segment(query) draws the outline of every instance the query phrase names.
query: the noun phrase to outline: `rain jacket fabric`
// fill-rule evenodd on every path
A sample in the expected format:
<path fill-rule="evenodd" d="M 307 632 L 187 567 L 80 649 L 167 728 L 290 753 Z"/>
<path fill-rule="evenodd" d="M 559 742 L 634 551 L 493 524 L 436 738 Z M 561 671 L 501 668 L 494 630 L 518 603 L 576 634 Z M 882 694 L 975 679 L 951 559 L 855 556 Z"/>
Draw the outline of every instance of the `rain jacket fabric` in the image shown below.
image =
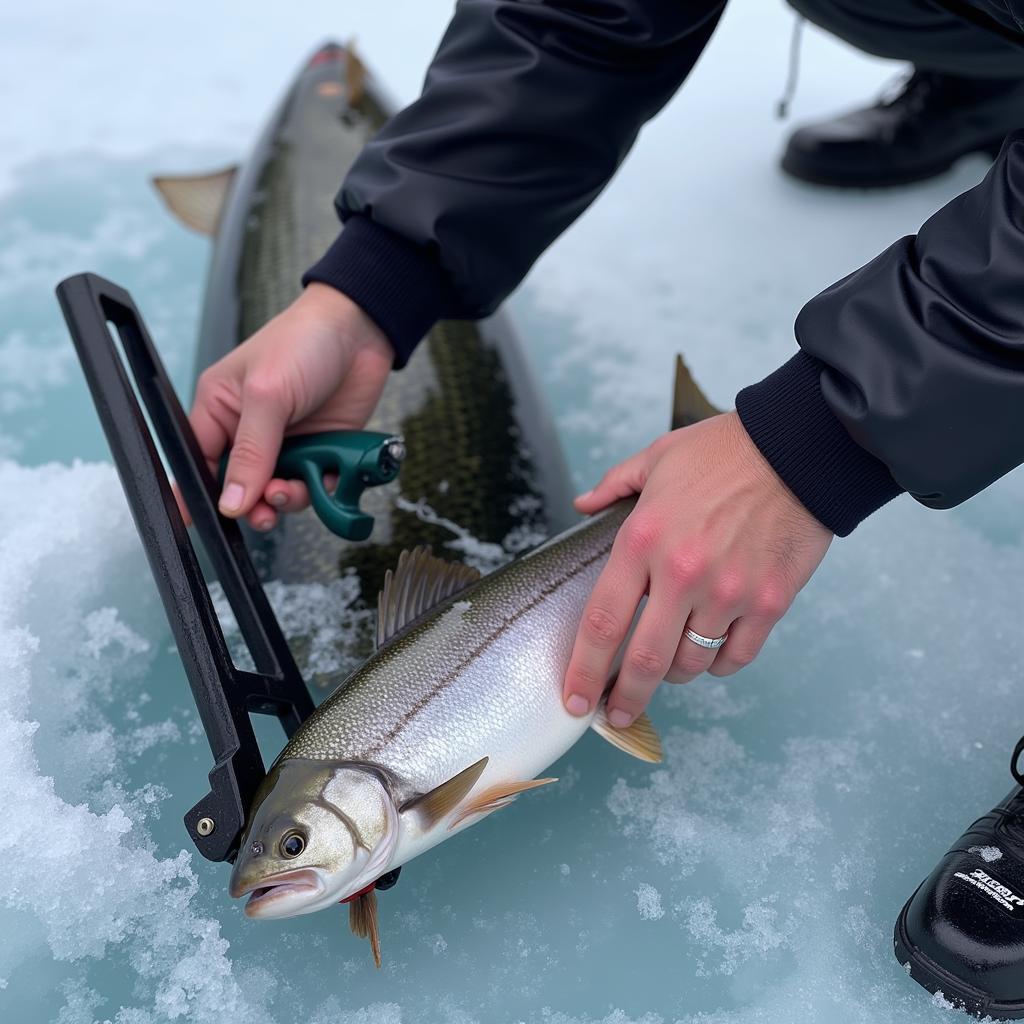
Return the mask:
<path fill-rule="evenodd" d="M 436 319 L 485 317 L 521 281 L 536 258 L 600 193 L 631 147 L 640 129 L 673 95 L 705 47 L 723 11 L 722 0 L 461 0 L 427 75 L 421 98 L 395 116 L 363 152 L 344 181 L 336 203 L 346 229 L 304 280 L 328 283 L 352 297 L 389 336 L 400 368 Z M 796 319 L 799 353 L 763 381 L 739 392 L 736 406 L 748 433 L 787 485 L 822 523 L 841 536 L 903 489 L 928 506 L 946 508 L 963 501 L 1024 460 L 1024 138 L 1012 134 L 983 182 L 936 213 L 916 235 L 901 239 L 867 265 L 812 299 Z M 968 20 L 1003 47 L 1024 31 L 1024 0 L 940 0 L 952 17 Z"/>

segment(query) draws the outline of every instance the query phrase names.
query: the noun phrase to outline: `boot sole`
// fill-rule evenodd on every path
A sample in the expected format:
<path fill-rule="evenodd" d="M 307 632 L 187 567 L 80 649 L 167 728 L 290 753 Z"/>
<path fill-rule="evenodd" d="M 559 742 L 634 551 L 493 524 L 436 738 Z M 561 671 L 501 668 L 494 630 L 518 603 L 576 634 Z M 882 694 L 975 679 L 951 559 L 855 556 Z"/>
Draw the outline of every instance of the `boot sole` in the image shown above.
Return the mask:
<path fill-rule="evenodd" d="M 1003 144 L 1004 136 L 995 141 L 982 144 L 929 165 L 897 173 L 884 173 L 873 176 L 845 177 L 820 171 L 803 163 L 786 152 L 780 162 L 781 169 L 795 179 L 817 185 L 855 189 L 878 189 L 910 184 L 931 179 L 951 169 L 955 163 L 964 157 L 976 154 L 983 154 L 994 160 Z"/>
<path fill-rule="evenodd" d="M 1024 1002 L 1003 1002 L 993 999 L 990 994 L 965 983 L 929 957 L 915 946 L 909 936 L 906 926 L 906 917 L 913 895 L 901 911 L 894 929 L 894 951 L 896 958 L 905 968 L 909 967 L 910 977 L 929 992 L 942 994 L 943 998 L 958 1009 L 979 1017 L 984 1016 L 997 1020 L 1015 1020 L 1024 1019 Z"/>

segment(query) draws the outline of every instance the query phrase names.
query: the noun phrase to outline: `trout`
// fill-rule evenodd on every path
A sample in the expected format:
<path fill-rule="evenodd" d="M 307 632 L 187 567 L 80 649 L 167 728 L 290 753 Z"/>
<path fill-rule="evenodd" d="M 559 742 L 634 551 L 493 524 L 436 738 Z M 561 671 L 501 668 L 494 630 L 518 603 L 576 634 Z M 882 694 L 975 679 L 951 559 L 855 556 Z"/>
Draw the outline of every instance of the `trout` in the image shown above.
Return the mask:
<path fill-rule="evenodd" d="M 651 763 L 661 760 L 660 739 L 645 715 L 621 731 L 609 725 L 603 700 L 587 717 L 572 717 L 562 705 L 562 684 L 583 609 L 635 499 L 625 499 L 484 577 L 467 566 L 444 562 L 422 547 L 403 555 L 378 595 L 377 651 L 306 720 L 283 749 L 255 797 L 229 884 L 232 897 L 249 896 L 244 912 L 253 918 L 281 918 L 315 911 L 349 901 L 352 930 L 370 938 L 376 963 L 380 964 L 374 883 L 383 875 L 512 802 L 521 793 L 557 781 L 540 775 L 591 728 L 621 750 Z M 678 360 L 674 425 L 685 425 L 715 412 Z"/>

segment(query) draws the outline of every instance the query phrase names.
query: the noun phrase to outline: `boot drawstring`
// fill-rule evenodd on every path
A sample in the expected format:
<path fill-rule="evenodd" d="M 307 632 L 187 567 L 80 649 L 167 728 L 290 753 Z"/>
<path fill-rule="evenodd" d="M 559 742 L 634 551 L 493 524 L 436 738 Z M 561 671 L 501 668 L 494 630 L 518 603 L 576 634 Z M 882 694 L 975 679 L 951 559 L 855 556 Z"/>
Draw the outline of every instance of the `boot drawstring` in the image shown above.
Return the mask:
<path fill-rule="evenodd" d="M 788 72 L 783 94 L 777 102 L 776 111 L 777 120 L 785 120 L 788 116 L 790 105 L 795 96 L 798 83 L 802 40 L 802 33 L 805 19 L 802 15 L 797 15 L 794 22 L 790 44 Z"/>

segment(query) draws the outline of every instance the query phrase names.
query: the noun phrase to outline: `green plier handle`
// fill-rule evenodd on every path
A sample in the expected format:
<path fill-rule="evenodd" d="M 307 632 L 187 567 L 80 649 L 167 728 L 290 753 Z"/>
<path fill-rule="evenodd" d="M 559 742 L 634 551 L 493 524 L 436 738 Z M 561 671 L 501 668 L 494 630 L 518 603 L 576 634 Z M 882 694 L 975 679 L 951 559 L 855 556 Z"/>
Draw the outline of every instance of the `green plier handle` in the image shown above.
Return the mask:
<path fill-rule="evenodd" d="M 341 430 L 285 438 L 273 475 L 285 479 L 301 479 L 307 486 L 314 511 L 327 528 L 345 540 L 363 541 L 371 534 L 374 519 L 360 509 L 359 502 L 365 488 L 388 483 L 395 479 L 406 454 L 406 447 L 401 436 L 368 431 Z M 323 482 L 325 474 L 337 474 L 339 483 L 331 494 Z M 227 455 L 221 460 L 220 477 L 223 482 L 227 461 Z"/>

